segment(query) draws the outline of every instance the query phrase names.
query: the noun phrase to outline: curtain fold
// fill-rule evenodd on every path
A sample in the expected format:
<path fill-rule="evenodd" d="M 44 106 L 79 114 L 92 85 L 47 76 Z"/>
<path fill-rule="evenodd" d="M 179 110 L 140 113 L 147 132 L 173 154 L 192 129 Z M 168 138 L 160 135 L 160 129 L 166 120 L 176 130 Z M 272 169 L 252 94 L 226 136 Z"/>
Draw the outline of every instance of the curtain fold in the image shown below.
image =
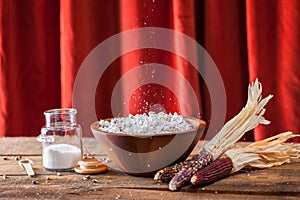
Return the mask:
<path fill-rule="evenodd" d="M 152 84 L 145 85 L 143 89 L 135 91 L 130 101 L 129 110 L 133 114 L 146 112 L 157 109 L 161 109 L 166 112 L 179 112 L 184 110 L 185 114 L 190 115 L 195 114 L 193 108 L 196 106 L 190 106 L 190 100 L 186 98 L 190 94 L 184 81 L 187 80 L 195 92 L 201 106 L 200 96 L 199 81 L 197 71 L 187 61 L 173 53 L 163 50 L 151 48 L 140 49 L 122 56 L 121 61 L 122 75 L 126 75 L 131 70 L 148 63 L 157 63 L 172 68 L 169 70 L 162 70 L 163 66 L 152 66 L 158 69 L 153 73 L 143 73 L 147 67 L 143 68 L 138 72 L 142 79 L 147 79 L 147 76 L 152 76 L 158 73 L 165 73 L 163 80 L 159 80 L 160 84 Z M 121 9 L 120 14 L 121 24 L 121 31 L 126 31 L 134 28 L 153 27 L 158 27 L 171 29 L 185 34 L 195 39 L 195 35 L 194 4 L 192 0 L 187 2 L 182 0 L 166 1 L 121 1 Z M 169 85 L 176 85 L 181 91 L 175 96 L 174 92 L 165 87 Z M 123 93 L 127 93 L 132 82 L 128 81 L 123 83 Z M 173 76 L 174 70 L 181 75 Z M 180 100 L 185 98 L 185 102 L 180 104 Z M 128 41 L 122 41 L 124 46 Z M 175 42 L 175 50 L 177 44 Z M 143 38 L 143 35 L 138 36 Z M 182 76 L 185 78 L 178 78 Z M 147 87 L 151 89 L 144 89 Z M 164 38 L 167 40 L 170 38 Z"/>
<path fill-rule="evenodd" d="M 226 122 L 234 116 L 241 110 L 247 100 L 247 89 L 249 81 L 248 76 L 247 51 L 246 40 L 245 4 L 243 1 L 235 0 L 223 1 L 213 0 L 211 1 L 205 1 L 204 8 L 204 29 L 199 31 L 204 31 L 204 38 L 203 45 L 210 55 L 216 64 L 222 76 L 226 92 L 227 105 Z M 206 110 L 212 106 L 208 104 L 210 96 L 206 92 L 204 101 L 205 105 L 204 108 L 206 108 L 205 113 L 210 112 Z M 246 134 L 243 139 L 248 140 L 252 140 L 253 136 L 252 132 Z"/>
<path fill-rule="evenodd" d="M 38 135 L 40 126 L 44 124 L 44 120 L 43 111 L 55 107 L 60 107 L 60 73 L 59 60 L 60 56 L 59 45 L 59 1 L 0 1 L 0 65 L 1 69 L 0 78 L 0 136 L 33 136 Z"/>
<path fill-rule="evenodd" d="M 257 78 L 263 83 L 264 95 L 271 93 L 275 95 L 267 107 L 266 118 L 272 121 L 270 125 L 256 128 L 254 134 L 248 133 L 244 140 L 260 140 L 271 135 L 288 130 L 300 132 L 300 108 L 297 104 L 300 99 L 300 73 L 297 69 L 299 61 L 300 47 L 300 2 L 296 0 L 287 1 L 279 0 L 264 1 L 250 0 L 229 0 L 225 2 L 214 0 L 205 1 L 183 0 L 134 0 L 130 1 L 122 0 L 104 1 L 90 0 L 12 1 L 0 0 L 0 136 L 37 136 L 44 123 L 43 111 L 53 108 L 73 106 L 73 89 L 78 71 L 89 54 L 98 44 L 119 33 L 145 27 L 158 27 L 175 30 L 194 39 L 206 49 L 216 64 L 221 74 L 225 86 L 227 103 L 226 120 L 232 118 L 245 104 L 247 97 L 247 87 L 249 82 Z M 129 52 L 116 58 L 107 68 L 100 77 L 94 99 L 95 111 L 98 118 L 105 118 L 113 116 L 111 107 L 115 93 L 119 93 L 119 99 L 113 103 L 120 105 L 120 113 L 141 113 L 161 109 L 167 112 L 183 112 L 187 115 L 197 115 L 195 108 L 199 109 L 199 115 L 206 121 L 210 122 L 211 100 L 204 82 L 197 70 L 185 59 L 167 51 L 153 48 L 146 48 Z M 158 76 L 157 71 L 163 72 L 164 81 L 147 84 L 132 85 L 152 75 Z M 199 105 L 192 105 L 185 79 L 190 84 Z M 84 135 L 91 136 L 87 123 Z M 125 80 L 132 76 L 131 81 L 124 82 L 117 88 L 121 80 Z M 132 41 L 121 41 L 120 48 Z M 86 86 L 90 82 L 88 76 Z"/>
<path fill-rule="evenodd" d="M 299 133 L 300 127 L 300 109 L 299 105 L 300 97 L 300 92 L 299 88 L 300 84 L 299 58 L 300 52 L 300 1 L 289 1 L 287 2 L 282 0 L 257 2 L 259 1 L 246 1 L 247 31 L 247 38 L 249 69 L 249 77 L 251 81 L 258 77 L 264 86 L 264 94 L 270 93 L 274 94 L 274 98 L 270 102 L 267 107 L 266 118 L 271 119 L 271 124 L 267 126 L 259 126 L 255 131 L 255 139 L 260 140 L 268 136 L 279 132 L 288 130 Z"/>

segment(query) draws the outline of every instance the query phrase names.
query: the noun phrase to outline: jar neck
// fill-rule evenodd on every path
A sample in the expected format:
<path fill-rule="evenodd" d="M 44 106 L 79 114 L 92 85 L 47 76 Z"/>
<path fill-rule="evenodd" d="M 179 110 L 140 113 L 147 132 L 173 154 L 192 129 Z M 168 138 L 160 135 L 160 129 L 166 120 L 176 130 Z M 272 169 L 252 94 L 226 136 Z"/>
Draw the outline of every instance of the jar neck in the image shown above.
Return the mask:
<path fill-rule="evenodd" d="M 54 109 L 45 111 L 44 113 L 46 120 L 46 127 L 63 126 L 75 126 L 76 124 L 76 116 L 77 110 L 73 108 L 64 108 L 60 109 Z"/>

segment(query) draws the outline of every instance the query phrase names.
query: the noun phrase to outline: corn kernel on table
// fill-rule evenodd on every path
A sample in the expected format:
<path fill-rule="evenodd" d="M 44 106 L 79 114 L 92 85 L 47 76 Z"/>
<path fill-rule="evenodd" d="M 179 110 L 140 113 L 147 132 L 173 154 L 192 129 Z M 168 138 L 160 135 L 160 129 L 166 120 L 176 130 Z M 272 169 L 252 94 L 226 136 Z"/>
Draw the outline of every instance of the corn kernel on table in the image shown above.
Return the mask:
<path fill-rule="evenodd" d="M 107 157 L 97 142 L 94 138 L 84 138 L 83 142 L 89 153 L 95 154 L 98 159 L 104 162 L 109 166 L 109 170 L 105 173 L 92 175 L 88 178 L 83 175 L 72 172 L 61 172 L 61 173 L 46 171 L 42 166 L 42 149 L 41 144 L 32 137 L 2 137 L 0 141 L 0 199 L 181 199 L 270 199 L 300 199 L 300 161 L 295 163 L 285 164 L 281 166 L 268 169 L 242 171 L 224 179 L 204 187 L 195 187 L 187 186 L 176 192 L 169 191 L 167 184 L 159 183 L 154 182 L 152 177 L 137 177 L 128 175 L 117 168 Z M 32 165 L 36 175 L 32 177 L 27 176 L 26 171 L 20 167 L 17 160 L 20 156 L 23 158 L 30 158 L 34 163 Z M 201 144 L 201 140 L 192 153 L 196 154 Z"/>

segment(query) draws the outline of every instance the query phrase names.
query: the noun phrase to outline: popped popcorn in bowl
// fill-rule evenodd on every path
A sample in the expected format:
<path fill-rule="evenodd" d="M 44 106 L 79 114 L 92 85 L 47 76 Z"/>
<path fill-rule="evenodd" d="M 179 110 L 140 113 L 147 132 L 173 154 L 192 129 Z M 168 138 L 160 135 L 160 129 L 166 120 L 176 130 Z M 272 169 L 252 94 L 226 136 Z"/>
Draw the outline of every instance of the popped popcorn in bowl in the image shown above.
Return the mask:
<path fill-rule="evenodd" d="M 176 112 L 173 114 L 167 114 L 162 112 L 158 113 L 150 112 L 148 114 L 144 113 L 145 114 L 138 114 L 134 115 L 130 114 L 126 117 L 113 118 L 110 121 L 106 120 L 99 120 L 99 130 L 115 133 L 134 134 L 156 134 L 176 132 L 180 132 L 187 131 L 193 129 L 193 127 L 182 115 L 178 115 Z"/>
<path fill-rule="evenodd" d="M 91 129 L 97 141 L 113 163 L 120 169 L 129 174 L 140 176 L 151 176 L 158 170 L 173 163 L 186 159 L 194 148 L 198 142 L 205 129 L 206 124 L 204 121 L 197 118 L 183 116 L 176 113 L 172 114 L 149 112 L 151 113 L 145 114 L 129 115 L 125 117 L 119 117 L 99 120 L 91 124 Z"/>

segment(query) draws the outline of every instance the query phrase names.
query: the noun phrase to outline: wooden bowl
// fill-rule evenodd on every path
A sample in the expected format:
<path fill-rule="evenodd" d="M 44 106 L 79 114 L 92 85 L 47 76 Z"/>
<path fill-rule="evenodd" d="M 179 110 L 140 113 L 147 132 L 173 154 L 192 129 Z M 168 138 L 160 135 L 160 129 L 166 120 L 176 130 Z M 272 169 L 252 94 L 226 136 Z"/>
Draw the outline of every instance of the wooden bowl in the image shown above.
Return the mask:
<path fill-rule="evenodd" d="M 122 170 L 129 174 L 139 176 L 152 176 L 158 170 L 164 167 L 187 158 L 199 140 L 205 129 L 206 123 L 202 120 L 196 118 L 186 117 L 185 118 L 193 127 L 190 131 L 155 134 L 146 134 L 141 135 L 133 134 L 124 134 L 107 132 L 99 129 L 99 122 L 97 121 L 91 124 L 91 129 L 96 139 L 110 159 Z"/>

